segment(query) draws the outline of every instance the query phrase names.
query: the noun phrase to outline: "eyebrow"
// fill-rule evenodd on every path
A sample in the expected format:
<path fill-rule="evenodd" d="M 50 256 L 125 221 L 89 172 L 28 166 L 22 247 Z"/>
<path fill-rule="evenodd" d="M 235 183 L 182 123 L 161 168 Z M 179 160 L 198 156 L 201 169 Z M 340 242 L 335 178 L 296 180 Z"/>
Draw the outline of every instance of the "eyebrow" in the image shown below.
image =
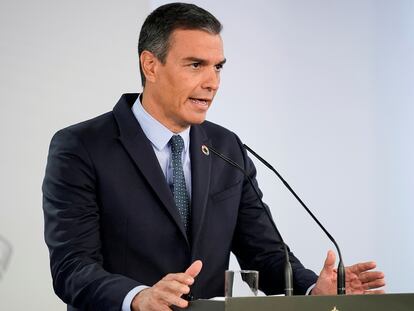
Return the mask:
<path fill-rule="evenodd" d="M 204 65 L 208 62 L 206 60 L 195 57 L 188 57 L 183 59 L 185 63 L 186 62 L 195 62 L 199 63 L 203 65 Z M 223 60 L 216 64 L 217 65 L 224 65 L 226 62 L 227 61 L 225 57 Z"/>

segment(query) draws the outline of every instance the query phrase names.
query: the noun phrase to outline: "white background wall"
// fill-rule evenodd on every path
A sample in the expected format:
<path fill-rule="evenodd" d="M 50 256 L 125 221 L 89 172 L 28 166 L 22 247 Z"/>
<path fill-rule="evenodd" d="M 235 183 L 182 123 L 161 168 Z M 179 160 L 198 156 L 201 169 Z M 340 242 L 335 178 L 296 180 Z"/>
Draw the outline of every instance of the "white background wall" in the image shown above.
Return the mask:
<path fill-rule="evenodd" d="M 208 119 L 227 126 L 276 166 L 340 242 L 346 264 L 374 258 L 387 276 L 389 292 L 414 292 L 410 280 L 414 275 L 407 267 L 414 261 L 413 197 L 411 189 L 414 185 L 413 108 L 414 54 L 414 4 L 411 0 L 286 1 L 234 1 L 194 1 L 212 12 L 224 23 L 225 52 L 228 62 L 223 72 L 222 86 Z M 81 1 L 21 0 L 0 2 L 0 128 L 2 147 L 0 158 L 0 234 L 13 244 L 14 250 L 8 270 L 0 282 L 0 310 L 65 310 L 64 306 L 52 293 L 47 250 L 43 240 L 43 221 L 40 190 L 50 138 L 57 129 L 111 110 L 121 93 L 141 90 L 136 55 L 137 36 L 144 16 L 161 1 Z M 260 184 L 278 225 L 291 247 L 307 266 L 319 271 L 330 244 L 277 180 L 258 163 Z"/>
<path fill-rule="evenodd" d="M 61 128 L 110 110 L 123 92 L 132 92 L 140 88 L 136 47 L 139 30 L 148 11 L 148 1 L 127 0 L 119 1 L 80 0 L 62 1 L 49 0 L 23 1 L 0 1 L 0 132 L 1 142 L 0 165 L 0 235 L 6 238 L 13 244 L 14 250 L 8 270 L 0 281 L 0 310 L 66 310 L 66 306 L 54 295 L 49 269 L 48 254 L 43 238 L 43 217 L 41 205 L 41 189 L 49 143 L 54 132 Z"/>

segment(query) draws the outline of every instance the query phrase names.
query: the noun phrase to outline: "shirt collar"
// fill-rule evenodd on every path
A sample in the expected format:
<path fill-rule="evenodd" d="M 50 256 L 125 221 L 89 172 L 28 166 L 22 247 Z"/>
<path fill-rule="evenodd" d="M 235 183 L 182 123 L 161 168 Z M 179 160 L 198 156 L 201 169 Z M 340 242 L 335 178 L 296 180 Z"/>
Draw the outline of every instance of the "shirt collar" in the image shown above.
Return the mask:
<path fill-rule="evenodd" d="M 177 134 L 171 131 L 152 116 L 145 110 L 141 103 L 141 94 L 135 102 L 132 107 L 132 111 L 134 115 L 139 123 L 146 136 L 157 150 L 161 150 L 165 148 L 172 136 Z M 187 152 L 189 148 L 189 143 L 190 139 L 189 135 L 190 131 L 190 127 L 178 134 L 183 138 L 184 144 L 184 152 Z"/>

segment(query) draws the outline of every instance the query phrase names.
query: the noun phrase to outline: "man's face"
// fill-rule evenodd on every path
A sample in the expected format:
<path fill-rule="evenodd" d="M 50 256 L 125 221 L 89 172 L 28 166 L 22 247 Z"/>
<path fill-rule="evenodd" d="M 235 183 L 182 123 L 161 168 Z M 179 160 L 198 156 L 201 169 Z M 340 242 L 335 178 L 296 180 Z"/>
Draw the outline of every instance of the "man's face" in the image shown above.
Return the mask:
<path fill-rule="evenodd" d="M 156 107 L 154 116 L 167 127 L 174 132 L 179 132 L 185 129 L 192 124 L 200 124 L 205 120 L 207 111 L 219 87 L 220 79 L 220 71 L 225 61 L 223 50 L 223 44 L 220 35 L 213 35 L 207 32 L 199 30 L 179 30 L 173 32 L 170 39 L 170 45 L 166 59 L 165 64 L 158 63 L 155 72 L 155 79 L 153 84 L 152 93 Z"/>

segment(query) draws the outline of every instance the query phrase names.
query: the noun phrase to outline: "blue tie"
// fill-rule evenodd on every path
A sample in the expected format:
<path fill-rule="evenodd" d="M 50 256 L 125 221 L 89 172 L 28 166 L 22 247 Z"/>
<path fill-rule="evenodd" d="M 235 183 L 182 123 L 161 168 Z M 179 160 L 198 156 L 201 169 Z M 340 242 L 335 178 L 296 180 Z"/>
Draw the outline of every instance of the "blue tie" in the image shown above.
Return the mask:
<path fill-rule="evenodd" d="M 173 135 L 170 141 L 172 153 L 173 177 L 173 192 L 175 203 L 184 226 L 188 237 L 189 234 L 190 222 L 190 205 L 189 198 L 187 192 L 184 174 L 182 162 L 182 152 L 184 148 L 184 142 L 181 136 L 177 135 Z"/>

